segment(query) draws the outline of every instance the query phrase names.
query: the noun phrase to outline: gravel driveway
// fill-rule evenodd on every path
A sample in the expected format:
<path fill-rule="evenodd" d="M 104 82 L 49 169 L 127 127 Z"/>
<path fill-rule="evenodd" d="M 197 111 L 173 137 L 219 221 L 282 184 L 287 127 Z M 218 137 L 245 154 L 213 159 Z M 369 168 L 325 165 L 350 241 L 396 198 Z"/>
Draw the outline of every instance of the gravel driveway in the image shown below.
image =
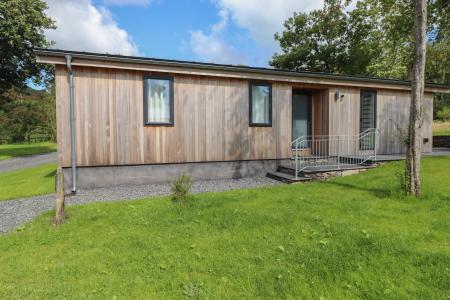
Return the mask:
<path fill-rule="evenodd" d="M 141 185 L 137 186 L 133 185 L 119 186 L 86 190 L 81 190 L 74 196 L 66 196 L 66 205 L 83 204 L 93 202 L 102 202 L 126 200 L 137 199 L 154 196 L 166 195 L 170 193 L 170 186 L 167 184 L 153 184 L 149 185 Z M 55 194 L 47 194 L 49 195 L 37 196 L 28 198 L 4 201 L 0 201 L 0 233 L 4 233 L 33 219 L 44 212 L 54 208 Z M 267 178 L 263 177 L 259 178 L 227 179 L 219 180 L 197 181 L 193 183 L 192 192 L 196 193 L 222 191 L 237 189 L 258 187 L 270 185 L 280 184 L 280 182 Z"/>
<path fill-rule="evenodd" d="M 52 152 L 52 153 L 33 155 L 12 158 L 0 161 L 0 172 L 4 172 L 11 171 L 23 168 L 33 167 L 44 164 L 52 163 L 57 161 L 57 152 Z"/>

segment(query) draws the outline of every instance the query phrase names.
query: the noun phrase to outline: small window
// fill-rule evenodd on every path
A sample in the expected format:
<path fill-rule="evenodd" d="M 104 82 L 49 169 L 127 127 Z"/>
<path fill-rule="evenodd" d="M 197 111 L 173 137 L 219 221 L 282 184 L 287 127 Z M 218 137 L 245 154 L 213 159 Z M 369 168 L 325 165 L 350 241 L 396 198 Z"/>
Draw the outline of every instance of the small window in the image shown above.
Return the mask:
<path fill-rule="evenodd" d="M 174 125 L 173 116 L 173 79 L 170 77 L 144 77 L 144 121 L 145 125 Z"/>
<path fill-rule="evenodd" d="M 250 126 L 272 126 L 272 89 L 270 84 L 260 83 L 250 83 L 250 99 L 249 110 Z"/>
<path fill-rule="evenodd" d="M 364 134 L 367 130 L 376 128 L 376 101 L 377 95 L 376 91 L 361 91 L 360 100 L 360 135 L 361 133 L 360 148 L 362 150 L 373 150 L 375 145 L 375 134 Z"/>

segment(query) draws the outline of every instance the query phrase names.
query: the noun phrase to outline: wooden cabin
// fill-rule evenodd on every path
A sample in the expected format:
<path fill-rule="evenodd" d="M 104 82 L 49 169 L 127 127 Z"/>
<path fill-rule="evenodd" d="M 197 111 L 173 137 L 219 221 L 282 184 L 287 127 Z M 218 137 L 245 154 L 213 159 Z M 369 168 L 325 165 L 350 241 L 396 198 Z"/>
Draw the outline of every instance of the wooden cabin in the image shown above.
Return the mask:
<path fill-rule="evenodd" d="M 314 149 L 318 137 L 330 137 L 326 142 L 321 144 L 323 153 L 341 155 L 357 155 L 361 149 L 361 134 L 372 127 L 377 129 L 377 140 L 372 140 L 371 150 L 377 155 L 403 153 L 402 135 L 408 125 L 411 82 L 406 81 L 260 68 L 79 52 L 58 50 L 36 49 L 38 62 L 55 65 L 58 160 L 66 175 L 67 187 L 73 185 L 71 174 L 75 174 L 78 188 L 87 188 L 123 184 L 165 183 L 185 171 L 195 179 L 236 178 L 250 176 L 261 176 L 274 169 L 282 162 L 293 159 L 293 143 L 303 137 L 311 137 L 300 150 L 313 156 L 320 150 Z M 450 93 L 449 85 L 426 84 L 423 123 L 423 152 L 432 152 L 433 93 Z M 71 136 L 70 75 L 73 83 L 73 131 Z M 330 149 L 331 137 L 337 137 L 340 142 L 338 148 Z M 346 150 L 343 140 L 356 138 Z M 74 140 L 72 152 L 72 136 Z"/>

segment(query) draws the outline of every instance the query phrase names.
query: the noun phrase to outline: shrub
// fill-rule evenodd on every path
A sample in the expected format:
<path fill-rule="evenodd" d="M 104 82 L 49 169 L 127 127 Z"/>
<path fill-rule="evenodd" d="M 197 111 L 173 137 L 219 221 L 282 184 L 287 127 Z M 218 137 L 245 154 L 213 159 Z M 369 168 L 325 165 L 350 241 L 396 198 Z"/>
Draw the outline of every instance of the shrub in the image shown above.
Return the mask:
<path fill-rule="evenodd" d="M 436 118 L 440 120 L 446 120 L 446 121 L 450 120 L 450 107 L 444 107 L 436 113 Z"/>
<path fill-rule="evenodd" d="M 177 177 L 171 184 L 171 190 L 172 194 L 171 197 L 173 201 L 181 202 L 186 201 L 191 189 L 192 185 L 192 181 L 190 176 L 184 173 Z"/>

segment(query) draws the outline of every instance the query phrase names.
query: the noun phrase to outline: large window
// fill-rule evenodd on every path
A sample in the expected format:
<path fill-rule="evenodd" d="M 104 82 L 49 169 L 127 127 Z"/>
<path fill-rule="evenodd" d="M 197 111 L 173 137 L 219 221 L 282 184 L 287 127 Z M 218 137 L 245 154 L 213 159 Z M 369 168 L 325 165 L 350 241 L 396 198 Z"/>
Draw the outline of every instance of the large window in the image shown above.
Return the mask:
<path fill-rule="evenodd" d="M 360 135 L 361 133 L 360 148 L 362 150 L 373 150 L 375 145 L 375 134 L 364 134 L 368 130 L 376 127 L 376 101 L 377 95 L 376 91 L 361 91 L 360 100 Z"/>
<path fill-rule="evenodd" d="M 272 126 L 272 89 L 270 84 L 262 83 L 250 83 L 250 99 L 249 110 L 250 126 Z"/>
<path fill-rule="evenodd" d="M 173 79 L 170 77 L 151 77 L 149 76 L 144 78 L 144 121 L 145 125 L 173 125 Z"/>

